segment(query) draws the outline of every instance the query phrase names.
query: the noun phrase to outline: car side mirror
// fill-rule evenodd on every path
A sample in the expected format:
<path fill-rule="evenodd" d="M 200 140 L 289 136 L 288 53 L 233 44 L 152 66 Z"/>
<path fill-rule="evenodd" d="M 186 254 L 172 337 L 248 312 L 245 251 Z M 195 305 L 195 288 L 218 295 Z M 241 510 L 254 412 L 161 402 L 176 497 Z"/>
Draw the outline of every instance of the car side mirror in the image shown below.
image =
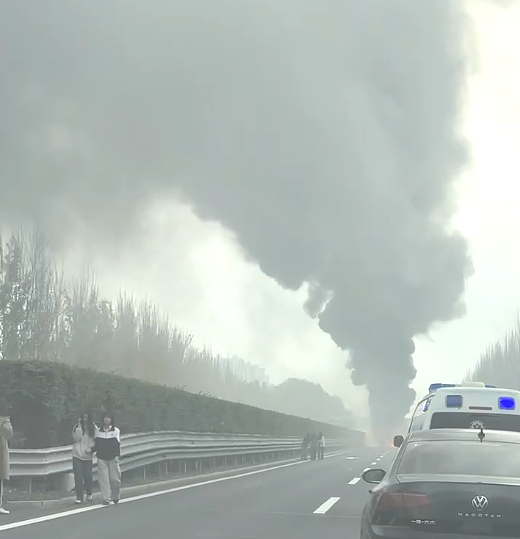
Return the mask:
<path fill-rule="evenodd" d="M 386 475 L 385 471 L 381 469 L 369 469 L 362 474 L 362 479 L 366 482 L 372 484 L 378 484 L 383 480 Z"/>
<path fill-rule="evenodd" d="M 404 441 L 404 437 L 400 435 L 396 435 L 394 438 L 393 443 L 394 447 L 398 448 L 402 445 Z"/>

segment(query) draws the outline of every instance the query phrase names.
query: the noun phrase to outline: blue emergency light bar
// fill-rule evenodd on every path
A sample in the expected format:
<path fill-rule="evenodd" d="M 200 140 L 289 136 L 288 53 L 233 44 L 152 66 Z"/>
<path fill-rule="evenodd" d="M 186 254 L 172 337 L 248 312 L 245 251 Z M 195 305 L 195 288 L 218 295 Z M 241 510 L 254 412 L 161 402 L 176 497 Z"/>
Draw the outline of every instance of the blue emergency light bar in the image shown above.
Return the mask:
<path fill-rule="evenodd" d="M 499 409 L 506 410 L 515 410 L 516 408 L 516 402 L 514 398 L 512 397 L 499 397 L 498 401 Z"/>
<path fill-rule="evenodd" d="M 452 384 L 438 383 L 434 383 L 429 386 L 429 393 L 432 393 L 442 388 L 447 388 L 460 387 L 460 384 Z M 495 388 L 496 390 L 496 386 L 492 385 L 487 385 L 486 383 L 485 388 Z"/>

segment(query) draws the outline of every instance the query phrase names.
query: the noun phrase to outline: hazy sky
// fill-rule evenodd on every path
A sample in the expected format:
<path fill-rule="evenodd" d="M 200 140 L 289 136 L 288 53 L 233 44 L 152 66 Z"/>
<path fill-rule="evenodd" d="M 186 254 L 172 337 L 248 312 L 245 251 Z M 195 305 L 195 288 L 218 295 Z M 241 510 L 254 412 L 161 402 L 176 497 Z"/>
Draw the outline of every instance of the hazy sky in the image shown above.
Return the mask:
<path fill-rule="evenodd" d="M 290 375 L 304 376 L 320 382 L 329 390 L 339 393 L 350 406 L 362 413 L 365 402 L 364 390 L 352 386 L 348 372 L 342 367 L 346 357 L 300 308 L 305 295 L 283 290 L 271 279 L 262 274 L 255 265 L 246 263 L 231 235 L 216 224 L 202 223 L 185 206 L 166 205 L 150 213 L 150 251 L 144 255 L 131 254 L 116 267 L 98 260 L 94 264 L 107 290 L 116 289 L 119 284 L 142 296 L 146 295 L 164 307 L 180 324 L 194 331 L 197 343 L 212 343 L 216 351 L 239 355 L 266 366 L 276 381 Z M 432 381 L 458 381 L 488 344 L 502 335 L 513 322 L 520 304 L 520 253 L 514 248 L 520 228 L 520 216 L 517 205 L 520 188 L 515 185 L 520 166 L 517 146 L 520 139 L 520 63 L 516 51 L 520 42 L 514 30 L 520 26 L 520 7 L 512 5 L 506 10 L 478 0 L 470 2 L 478 36 L 478 71 L 471 81 L 466 124 L 466 132 L 472 143 L 472 167 L 464 175 L 459 199 L 460 209 L 458 223 L 470 241 L 476 274 L 468 281 L 466 296 L 468 313 L 463 319 L 443 325 L 431 332 L 430 339 L 418 339 L 415 361 L 418 372 L 414 387 L 420 396 Z M 159 252 L 154 245 L 162 245 Z"/>
<path fill-rule="evenodd" d="M 466 132 L 472 143 L 473 165 L 464 175 L 459 201 L 460 207 L 458 224 L 470 241 L 476 272 L 468 282 L 466 295 L 468 313 L 463 319 L 446 324 L 431 332 L 431 339 L 418 339 L 415 362 L 418 372 L 414 387 L 420 396 L 433 381 L 458 381 L 492 340 L 499 339 L 514 321 L 520 307 L 520 252 L 516 247 L 520 230 L 520 188 L 517 184 L 520 167 L 518 144 L 520 137 L 520 61 L 517 53 L 520 43 L 516 30 L 520 25 L 520 6 L 512 4 L 507 10 L 477 0 L 471 2 L 471 13 L 476 24 L 479 60 L 478 71 L 471 82 L 471 95 L 468 105 Z M 157 252 L 152 248 L 148 260 L 155 258 L 154 271 L 147 273 L 132 257 L 125 263 L 123 286 L 145 293 L 169 310 L 174 318 L 194 332 L 198 343 L 213 343 L 214 349 L 226 353 L 235 353 L 268 367 L 275 380 L 290 375 L 306 376 L 322 383 L 328 390 L 338 392 L 348 404 L 362 413 L 364 401 L 364 390 L 352 386 L 348 372 L 343 368 L 344 356 L 300 307 L 305 296 L 282 290 L 253 265 L 246 263 L 231 236 L 219 226 L 200 222 L 187 208 L 174 207 L 157 216 L 157 225 L 150 225 L 151 234 L 172 247 Z M 117 268 L 110 278 L 110 267 L 100 264 L 99 272 L 108 288 L 117 286 L 121 274 Z M 163 264 L 168 264 L 171 277 L 165 295 L 163 286 L 154 284 L 163 280 Z M 219 268 L 205 263 L 216 258 L 220 261 Z"/>
<path fill-rule="evenodd" d="M 471 12 L 477 25 L 479 45 L 479 59 L 478 72 L 472 81 L 466 131 L 472 142 L 473 154 L 473 166 L 464 175 L 460 198 L 459 225 L 470 242 L 476 272 L 468 282 L 466 296 L 467 316 L 431 333 L 432 340 L 419 343 L 416 358 L 418 376 L 414 385 L 420 393 L 432 381 L 457 381 L 474 362 L 485 348 L 504 334 L 515 322 L 520 305 L 520 252 L 517 247 L 520 230 L 520 215 L 518 208 L 520 198 L 518 142 L 520 138 L 520 59 L 518 52 L 520 45 L 517 30 L 520 26 L 520 3 L 510 2 L 507 9 L 495 8 L 492 2 L 471 1 Z"/>
<path fill-rule="evenodd" d="M 247 259 L 232 235 L 217 224 L 199 221 L 187 206 L 164 199 L 147 210 L 144 222 L 146 243 L 134 247 L 129 240 L 125 249 L 111 250 L 110 245 L 86 247 L 84 243 L 74 245 L 74 237 L 68 238 L 73 251 L 68 262 L 79 267 L 87 260 L 98 274 L 103 289 L 109 295 L 121 287 L 135 292 L 137 297 L 148 297 L 166 310 L 180 325 L 194 332 L 197 344 L 211 343 L 215 351 L 236 355 L 266 366 L 276 381 L 290 375 L 306 377 L 322 383 L 325 388 L 341 395 L 356 412 L 361 413 L 366 406 L 364 391 L 352 386 L 349 373 L 344 367 L 347 358 L 304 312 L 305 293 L 284 291 Z M 520 113 L 515 97 L 520 89 L 520 69 L 514 53 L 518 41 L 513 34 L 520 21 L 519 8 L 513 3 L 506 10 L 494 7 L 494 3 L 471 0 L 471 10 L 479 40 L 477 74 L 471 83 L 466 115 L 466 132 L 471 142 L 473 165 L 464 175 L 460 196 L 460 227 L 469 239 L 475 267 L 466 292 L 467 316 L 431 332 L 431 338 L 416 341 L 415 364 L 419 373 L 414 386 L 421 395 L 430 382 L 459 379 L 490 341 L 500 336 L 512 321 L 518 307 L 516 278 L 518 265 L 512 248 L 520 218 L 514 216 L 516 156 L 515 140 L 520 124 Z M 54 154 L 65 156 L 70 144 L 70 134 L 60 126 L 60 115 L 70 131 L 76 118 L 74 110 L 65 102 L 58 107 L 56 122 L 48 132 L 48 144 Z M 421 105 L 424 90 L 426 103 L 437 105 L 434 93 L 444 91 L 443 80 L 435 80 L 436 69 L 429 56 L 417 70 L 425 74 L 431 69 L 431 86 L 440 82 L 440 89 L 420 85 L 405 98 Z M 103 162 L 87 142 L 81 145 L 83 155 L 79 157 L 91 165 L 80 177 L 96 174 L 102 179 L 112 161 Z M 444 168 L 447 175 L 457 168 L 456 147 L 445 144 L 440 123 L 438 137 L 430 142 L 433 148 L 453 153 L 439 169 L 442 185 Z M 96 220 L 100 203 L 110 207 L 113 194 L 122 186 L 112 184 L 101 201 L 85 188 L 82 198 Z M 116 154 L 122 147 L 113 145 L 111 127 L 108 122 L 98 135 Z M 253 240 L 253 254 L 268 251 L 263 263 L 280 277 L 280 268 L 272 267 L 268 245 L 255 245 Z M 455 300 L 457 284 L 446 304 L 431 316 L 448 316 Z M 62 188 L 66 196 L 69 186 L 49 170 L 44 171 L 45 179 Z M 142 140 L 137 140 L 152 157 L 156 148 L 147 147 L 145 115 L 134 121 L 144 121 Z M 128 197 L 134 204 L 147 193 L 134 185 Z M 91 128 L 106 119 L 86 114 L 82 121 Z M 63 75 L 58 58 L 50 68 L 57 80 Z M 366 2 L 366 12 L 359 14 L 362 21 L 379 2 Z M 131 167 L 139 164 L 138 154 L 127 157 Z M 223 151 L 227 149 L 229 133 L 222 132 Z M 371 169 L 370 155 L 363 155 L 365 169 Z M 461 264 L 457 261 L 453 278 L 457 283 Z M 75 74 L 63 83 L 72 87 L 76 84 Z M 183 162 L 187 171 L 206 171 Z M 217 168 L 221 164 L 212 153 L 207 155 Z M 435 42 L 435 34 L 416 37 Z M 116 214 L 128 209 L 122 204 L 112 211 Z M 323 75 L 332 73 L 332 64 L 323 68 Z M 162 117 L 149 115 L 162 128 Z M 362 116 L 358 120 L 370 124 L 371 116 Z M 441 10 L 432 9 L 432 16 L 440 18 Z M 26 165 L 28 170 L 39 162 L 35 159 Z M 107 35 L 99 34 L 100 48 Z M 37 73 L 41 68 L 36 62 L 31 68 Z M 309 160 L 310 167 L 318 167 L 318 161 Z M 450 257 L 453 252 L 448 248 L 442 253 Z M 358 140 L 354 146 L 361 145 L 369 140 Z M 353 62 L 357 70 L 367 69 Z M 439 152 L 439 164 L 446 157 Z M 165 171 L 158 164 L 158 176 Z M 310 89 L 303 98 L 312 98 Z M 109 213 L 102 216 L 110 224 Z M 299 28 L 290 28 L 298 36 Z M 194 135 L 187 129 L 186 138 Z M 81 68 L 78 62 L 78 82 Z"/>

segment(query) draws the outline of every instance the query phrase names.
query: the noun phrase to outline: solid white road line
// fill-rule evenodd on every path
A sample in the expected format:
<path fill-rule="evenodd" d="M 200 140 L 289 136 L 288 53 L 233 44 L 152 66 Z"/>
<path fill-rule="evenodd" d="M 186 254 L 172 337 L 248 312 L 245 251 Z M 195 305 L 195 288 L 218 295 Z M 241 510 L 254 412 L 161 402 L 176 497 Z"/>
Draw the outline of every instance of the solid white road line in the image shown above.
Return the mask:
<path fill-rule="evenodd" d="M 328 510 L 329 511 L 331 507 L 335 505 L 340 499 L 339 497 L 331 497 L 317 509 L 314 512 L 314 514 L 322 514 L 320 515 L 326 514 Z"/>
<path fill-rule="evenodd" d="M 353 485 L 357 484 L 360 480 L 362 478 L 357 477 L 355 478 L 354 478 L 347 484 L 352 485 Z"/>
<path fill-rule="evenodd" d="M 190 489 L 230 480 L 236 479 L 280 469 L 307 463 L 309 461 L 298 461 L 272 467 L 209 480 L 185 485 L 164 490 L 157 491 L 122 499 L 118 505 L 131 502 Z M 0 526 L 0 531 L 23 527 L 88 512 L 108 507 L 100 504 L 52 514 L 21 521 L 14 522 Z M 344 455 L 347 451 L 340 451 L 325 456 L 325 458 L 332 458 L 337 456 Z"/>

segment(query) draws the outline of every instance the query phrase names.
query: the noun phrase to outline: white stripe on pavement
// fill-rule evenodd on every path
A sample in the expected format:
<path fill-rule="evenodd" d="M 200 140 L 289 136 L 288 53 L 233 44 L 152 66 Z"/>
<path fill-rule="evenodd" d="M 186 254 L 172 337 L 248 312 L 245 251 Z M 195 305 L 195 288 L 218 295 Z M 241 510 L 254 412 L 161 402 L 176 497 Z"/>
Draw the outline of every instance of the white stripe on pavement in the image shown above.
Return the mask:
<path fill-rule="evenodd" d="M 354 478 L 347 484 L 352 485 L 358 484 L 357 483 L 361 480 L 359 479 L 361 478 L 357 477 L 355 478 Z"/>
<path fill-rule="evenodd" d="M 317 509 L 314 512 L 314 514 L 322 514 L 320 515 L 326 514 L 328 510 L 337 503 L 340 499 L 339 497 L 331 497 Z"/>

